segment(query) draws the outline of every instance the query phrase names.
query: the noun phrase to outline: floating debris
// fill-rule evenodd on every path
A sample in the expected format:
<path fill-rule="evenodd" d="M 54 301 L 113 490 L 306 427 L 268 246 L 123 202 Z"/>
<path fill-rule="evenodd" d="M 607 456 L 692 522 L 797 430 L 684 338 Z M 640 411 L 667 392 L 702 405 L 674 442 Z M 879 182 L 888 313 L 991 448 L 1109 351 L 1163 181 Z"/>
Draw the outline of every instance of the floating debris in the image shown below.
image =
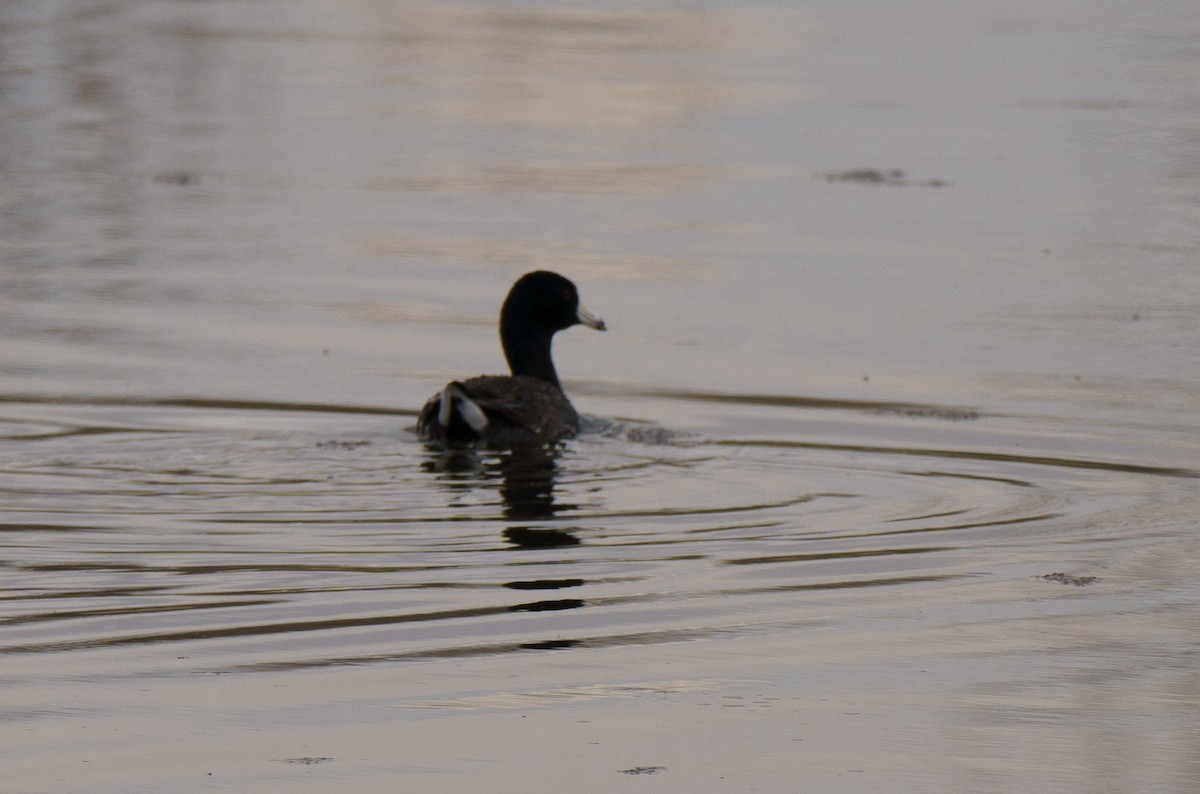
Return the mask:
<path fill-rule="evenodd" d="M 1099 578 L 1095 576 L 1077 576 L 1061 572 L 1055 572 L 1037 577 L 1045 581 L 1058 583 L 1066 585 L 1083 586 L 1098 582 Z"/>
<path fill-rule="evenodd" d="M 941 188 L 951 184 L 943 179 L 935 179 L 916 180 L 908 178 L 904 171 L 900 169 L 886 169 L 864 168 L 837 172 L 829 172 L 816 175 L 827 182 L 849 182 L 863 184 L 909 187 L 914 186 L 920 187 Z"/>
<path fill-rule="evenodd" d="M 316 447 L 320 449 L 337 449 L 352 450 L 369 445 L 373 442 L 366 440 L 344 441 L 332 440 L 330 441 L 322 441 L 316 443 Z"/>
<path fill-rule="evenodd" d="M 666 771 L 666 768 L 661 766 L 640 766 L 619 771 L 623 774 L 630 775 L 651 775 Z"/>
<path fill-rule="evenodd" d="M 164 171 L 154 174 L 153 178 L 156 183 L 178 186 L 184 186 L 198 182 L 198 175 L 184 171 Z"/>
<path fill-rule="evenodd" d="M 283 759 L 283 763 L 305 765 L 313 765 L 328 762 L 334 760 L 332 757 L 299 757 L 295 758 Z"/>
<path fill-rule="evenodd" d="M 971 421 L 979 419 L 979 412 L 973 409 L 945 407 L 930 405 L 926 406 L 918 405 L 902 405 L 898 404 L 894 406 L 884 406 L 874 412 L 881 415 L 890 414 L 920 418 L 929 418 L 950 421 Z"/>

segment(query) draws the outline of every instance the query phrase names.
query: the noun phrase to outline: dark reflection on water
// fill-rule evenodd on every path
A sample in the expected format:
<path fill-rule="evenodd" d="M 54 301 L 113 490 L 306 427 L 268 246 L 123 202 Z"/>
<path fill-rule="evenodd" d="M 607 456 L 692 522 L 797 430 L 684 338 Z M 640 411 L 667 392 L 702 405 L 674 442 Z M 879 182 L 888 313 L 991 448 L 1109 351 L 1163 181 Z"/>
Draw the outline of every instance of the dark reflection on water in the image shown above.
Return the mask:
<path fill-rule="evenodd" d="M 495 483 L 494 469 L 501 471 L 498 492 L 503 504 L 502 513 L 506 522 L 518 522 L 503 529 L 503 538 L 518 549 L 548 549 L 580 545 L 580 540 L 567 529 L 541 527 L 524 523 L 551 520 L 561 512 L 573 510 L 575 505 L 560 503 L 556 498 L 557 459 L 562 449 L 561 445 L 520 447 L 497 452 L 484 452 L 480 450 L 427 445 L 426 450 L 430 458 L 422 467 L 427 471 L 436 472 L 440 481 L 452 493 L 473 482 L 477 485 L 491 485 Z M 503 587 L 520 590 L 545 590 L 580 587 L 587 583 L 582 579 L 540 579 L 504 583 Z M 558 611 L 581 608 L 587 603 L 582 599 L 558 599 L 517 604 L 508 608 L 514 612 Z M 571 643 L 565 641 L 547 646 L 559 649 L 570 647 Z M 543 647 L 525 645 L 526 649 Z"/>
<path fill-rule="evenodd" d="M 561 449 L 557 446 L 552 448 L 538 447 L 508 451 L 502 458 L 503 480 L 499 491 L 505 505 L 504 518 L 515 523 L 505 528 L 504 538 L 518 548 L 539 549 L 575 546 L 581 541 L 567 528 L 548 528 L 524 523 L 552 519 L 560 513 L 577 509 L 577 505 L 561 502 L 556 493 L 557 458 Z"/>
<path fill-rule="evenodd" d="M 562 512 L 576 509 L 576 505 L 564 503 L 556 499 L 557 448 L 536 448 L 512 450 L 504 454 L 501 463 L 503 478 L 500 493 L 505 506 L 504 515 L 506 519 L 517 522 L 534 521 L 552 518 Z"/>
<path fill-rule="evenodd" d="M 525 590 L 562 589 L 567 588 L 582 587 L 586 582 L 581 579 L 540 579 L 542 580 L 519 581 L 507 582 L 504 586 L 512 589 Z"/>
<path fill-rule="evenodd" d="M 458 448 L 427 445 L 428 460 L 421 466 L 427 471 L 436 473 L 440 484 L 452 493 L 496 482 L 496 471 L 499 471 L 498 493 L 503 505 L 503 518 L 514 523 L 502 530 L 504 538 L 517 547 L 535 549 L 578 545 L 581 541 L 567 529 L 532 526 L 526 523 L 552 519 L 560 513 L 577 509 L 577 505 L 560 502 L 556 492 L 556 476 L 561 446 L 529 446 L 493 452 L 467 448 Z"/>
<path fill-rule="evenodd" d="M 506 528 L 504 532 L 505 539 L 519 548 L 533 549 L 550 548 L 578 545 L 582 542 L 568 531 L 557 529 L 550 529 L 519 526 Z"/>

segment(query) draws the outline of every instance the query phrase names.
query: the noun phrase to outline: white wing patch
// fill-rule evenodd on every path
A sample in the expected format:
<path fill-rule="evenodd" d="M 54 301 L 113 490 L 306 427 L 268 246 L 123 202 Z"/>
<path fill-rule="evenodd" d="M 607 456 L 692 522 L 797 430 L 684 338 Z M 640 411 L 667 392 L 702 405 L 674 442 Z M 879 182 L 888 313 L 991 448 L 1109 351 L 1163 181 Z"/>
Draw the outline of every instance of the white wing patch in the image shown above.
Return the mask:
<path fill-rule="evenodd" d="M 450 383 L 441 393 L 438 414 L 438 422 L 444 428 L 449 428 L 452 414 L 455 408 L 475 433 L 482 434 L 488 424 L 488 420 L 482 409 L 464 392 L 459 383 Z"/>

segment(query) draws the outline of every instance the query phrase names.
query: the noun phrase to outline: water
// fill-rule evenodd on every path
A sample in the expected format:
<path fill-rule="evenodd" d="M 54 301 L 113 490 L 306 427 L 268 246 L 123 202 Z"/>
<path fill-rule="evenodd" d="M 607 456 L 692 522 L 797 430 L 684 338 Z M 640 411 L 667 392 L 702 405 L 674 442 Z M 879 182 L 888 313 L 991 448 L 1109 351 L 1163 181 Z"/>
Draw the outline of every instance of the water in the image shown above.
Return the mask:
<path fill-rule="evenodd" d="M 0 679 L 5 791 L 429 791 L 653 788 L 662 791 L 1182 791 L 1198 785 L 1196 536 L 1200 405 L 1200 174 L 1196 160 L 1200 16 L 1191 3 L 909 4 L 625 5 L 267 2 L 35 2 L 0 6 L 0 602 Z M 535 266 L 564 271 L 611 330 L 561 334 L 555 356 L 588 432 L 551 455 L 428 449 L 410 433 L 418 405 L 447 379 L 500 370 L 495 313 L 511 280 Z"/>

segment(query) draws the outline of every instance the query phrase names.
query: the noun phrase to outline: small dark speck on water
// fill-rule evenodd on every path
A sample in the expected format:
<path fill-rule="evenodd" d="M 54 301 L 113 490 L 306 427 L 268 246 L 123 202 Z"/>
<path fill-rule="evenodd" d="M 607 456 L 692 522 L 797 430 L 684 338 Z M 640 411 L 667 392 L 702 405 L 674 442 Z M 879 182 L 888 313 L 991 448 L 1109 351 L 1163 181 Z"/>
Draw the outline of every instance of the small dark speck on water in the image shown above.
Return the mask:
<path fill-rule="evenodd" d="M 863 168 L 844 171 L 824 173 L 816 175 L 827 182 L 846 182 L 862 184 L 907 187 L 916 186 L 937 188 L 946 187 L 949 183 L 944 180 L 936 178 L 921 180 L 909 179 L 902 169 L 889 169 Z"/>
<path fill-rule="evenodd" d="M 338 449 L 353 450 L 361 447 L 370 445 L 372 443 L 367 440 L 359 440 L 357 441 L 323 441 L 316 444 L 317 448 L 324 449 Z"/>
<path fill-rule="evenodd" d="M 661 766 L 640 766 L 627 769 L 620 770 L 621 774 L 632 775 L 651 775 L 666 771 L 666 768 Z"/>
<path fill-rule="evenodd" d="M 185 186 L 193 183 L 197 181 L 196 175 L 185 171 L 168 171 L 158 173 L 154 175 L 154 181 L 163 184 L 179 186 Z"/>
<path fill-rule="evenodd" d="M 1097 582 L 1100 578 L 1093 576 L 1077 576 L 1061 572 L 1055 572 L 1038 577 L 1042 580 L 1050 582 L 1055 582 L 1066 585 L 1083 586 Z"/>
<path fill-rule="evenodd" d="M 296 758 L 283 759 L 283 762 L 288 764 L 311 765 L 325 763 L 334 760 L 332 757 L 298 757 Z"/>
<path fill-rule="evenodd" d="M 921 418 L 931 418 L 952 421 L 969 421 L 978 419 L 979 415 L 977 411 L 970 409 L 943 408 L 935 406 L 898 406 L 894 407 L 882 408 L 875 412 L 881 414 L 895 414 L 905 416 Z"/>

